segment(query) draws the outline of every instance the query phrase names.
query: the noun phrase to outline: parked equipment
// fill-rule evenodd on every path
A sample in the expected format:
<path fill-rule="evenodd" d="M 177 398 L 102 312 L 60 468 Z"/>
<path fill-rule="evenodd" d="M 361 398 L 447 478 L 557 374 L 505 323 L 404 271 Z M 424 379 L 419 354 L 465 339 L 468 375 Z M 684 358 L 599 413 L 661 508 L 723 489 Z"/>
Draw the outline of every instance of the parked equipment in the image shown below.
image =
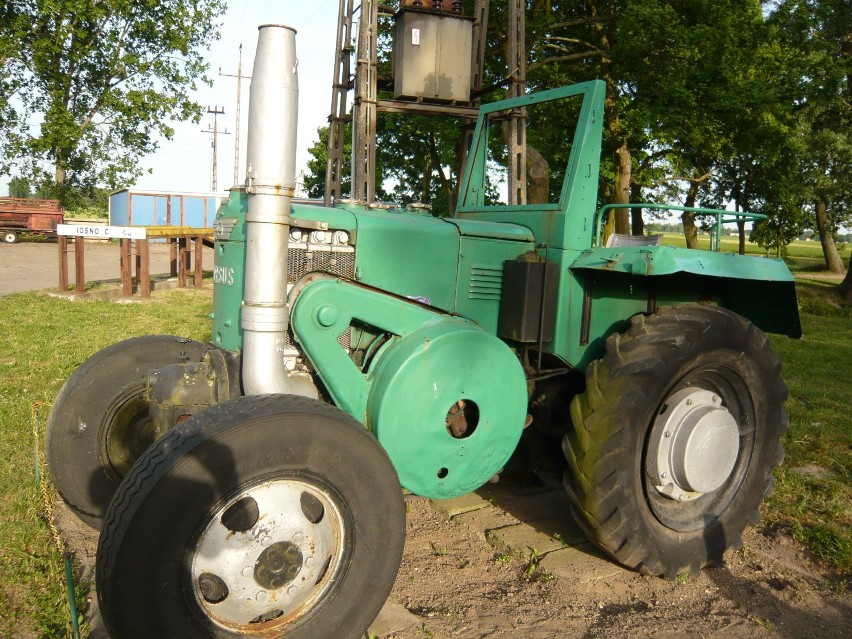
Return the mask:
<path fill-rule="evenodd" d="M 213 332 L 209 345 L 168 336 L 149 336 L 113 345 L 79 367 L 58 396 L 48 423 L 47 454 L 53 479 L 68 506 L 101 531 L 97 563 L 97 590 L 104 619 L 114 639 L 153 637 L 221 637 L 354 638 L 362 636 L 392 588 L 402 553 L 405 515 L 400 485 L 417 494 L 443 499 L 470 492 L 501 471 L 523 438 L 544 477 L 565 478 L 574 516 L 594 543 L 627 567 L 668 578 L 720 562 L 726 549 L 741 546 L 744 527 L 757 521 L 759 501 L 772 490 L 772 470 L 783 458 L 780 438 L 787 426 L 780 365 L 762 331 L 801 335 L 793 279 L 782 261 L 630 242 L 598 246 L 598 181 L 605 86 L 600 80 L 487 105 L 479 117 L 455 218 L 439 219 L 419 209 L 392 211 L 352 201 L 330 208 L 294 205 L 297 82 L 294 32 L 285 26 L 261 26 L 252 79 L 247 181 L 217 213 Z M 501 185 L 493 170 L 508 113 L 520 110 L 531 127 L 539 113 L 563 119 L 567 146 L 549 163 L 549 204 L 492 204 Z"/>
<path fill-rule="evenodd" d="M 64 223 L 64 214 L 58 200 L 50 200 L 6 197 L 8 198 L 0 198 L 0 230 L 6 243 L 16 243 L 21 236 L 34 235 L 55 235 L 57 225 Z"/>

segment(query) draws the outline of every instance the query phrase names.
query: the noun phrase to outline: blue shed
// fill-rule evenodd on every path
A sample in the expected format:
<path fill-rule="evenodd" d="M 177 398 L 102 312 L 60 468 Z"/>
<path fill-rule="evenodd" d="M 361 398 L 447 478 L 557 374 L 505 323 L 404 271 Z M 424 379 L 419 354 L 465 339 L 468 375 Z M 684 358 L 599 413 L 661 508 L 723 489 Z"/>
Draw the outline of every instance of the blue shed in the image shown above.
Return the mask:
<path fill-rule="evenodd" d="M 220 202 L 220 195 L 213 193 L 177 193 L 124 189 L 110 194 L 109 203 L 109 224 L 117 226 L 182 226 L 196 228 L 213 228 L 215 215 Z"/>

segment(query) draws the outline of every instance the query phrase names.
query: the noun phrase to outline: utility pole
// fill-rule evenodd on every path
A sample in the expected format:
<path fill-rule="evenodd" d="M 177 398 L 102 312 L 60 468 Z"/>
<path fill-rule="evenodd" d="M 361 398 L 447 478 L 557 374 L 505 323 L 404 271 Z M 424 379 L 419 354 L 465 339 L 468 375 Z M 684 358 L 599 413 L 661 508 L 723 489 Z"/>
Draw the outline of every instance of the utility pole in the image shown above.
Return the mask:
<path fill-rule="evenodd" d="M 203 132 L 213 134 L 211 145 L 212 149 L 212 167 L 211 192 L 217 192 L 217 171 L 218 173 L 217 159 L 218 135 L 221 133 L 218 130 L 218 115 L 224 115 L 224 108 L 217 107 L 208 107 L 207 114 L 213 114 L 213 128 L 203 129 Z M 227 129 L 220 134 L 229 134 Z"/>
<path fill-rule="evenodd" d="M 236 121 L 234 153 L 234 177 L 233 186 L 239 185 L 239 162 L 240 140 L 241 118 L 241 79 L 251 79 L 251 76 L 246 76 L 242 75 L 242 43 L 239 46 L 239 53 L 237 73 L 233 74 L 223 73 L 219 68 L 219 75 L 227 77 L 237 77 Z"/>

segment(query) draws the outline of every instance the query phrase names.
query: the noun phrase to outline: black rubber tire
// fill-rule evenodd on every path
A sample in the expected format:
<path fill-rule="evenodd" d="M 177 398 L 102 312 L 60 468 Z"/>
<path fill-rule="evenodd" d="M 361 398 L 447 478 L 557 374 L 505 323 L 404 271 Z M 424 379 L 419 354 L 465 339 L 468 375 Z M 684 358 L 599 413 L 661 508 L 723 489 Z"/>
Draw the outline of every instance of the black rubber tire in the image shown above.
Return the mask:
<path fill-rule="evenodd" d="M 19 238 L 18 233 L 14 231 L 4 231 L 4 242 L 12 244 L 13 243 L 17 243 Z"/>
<path fill-rule="evenodd" d="M 571 406 L 573 429 L 564 439 L 563 448 L 570 466 L 564 482 L 572 502 L 574 517 L 592 542 L 627 567 L 649 574 L 673 578 L 682 573 L 694 574 L 707 565 L 721 565 L 725 550 L 741 548 L 744 528 L 758 523 L 760 501 L 774 489 L 772 471 L 783 459 L 782 436 L 789 424 L 782 406 L 788 392 L 780 376 L 780 364 L 764 334 L 744 318 L 719 307 L 691 305 L 664 308 L 652 316 L 635 316 L 628 331 L 608 337 L 606 356 L 587 367 L 585 392 L 573 399 Z M 658 494 L 645 471 L 648 437 L 655 418 L 668 396 L 685 387 L 700 387 L 718 394 L 740 429 L 739 452 L 733 472 L 721 487 L 690 502 L 678 502 Z"/>
<path fill-rule="evenodd" d="M 121 479 L 135 460 L 154 440 L 142 395 L 146 373 L 150 370 L 178 362 L 182 355 L 199 362 L 205 346 L 199 342 L 173 336 L 153 335 L 125 340 L 100 351 L 81 364 L 65 383 L 54 403 L 46 427 L 45 452 L 51 479 L 65 502 L 80 519 L 95 529 L 99 529 L 106 509 Z"/>
<path fill-rule="evenodd" d="M 256 636 L 296 639 L 360 639 L 387 599 L 399 568 L 405 537 L 405 508 L 397 475 L 385 451 L 363 426 L 343 412 L 320 401 L 285 395 L 240 397 L 215 405 L 178 425 L 146 451 L 121 484 L 107 514 L 99 544 L 97 562 L 97 591 L 104 620 L 114 639 L 147 639 L 151 637 L 224 638 L 251 637 L 214 624 L 188 592 L 190 552 L 196 545 L 203 526 L 217 507 L 246 487 L 281 478 L 309 482 L 331 493 L 343 517 L 346 543 L 335 584 L 310 609 L 284 627 L 266 628 Z"/>

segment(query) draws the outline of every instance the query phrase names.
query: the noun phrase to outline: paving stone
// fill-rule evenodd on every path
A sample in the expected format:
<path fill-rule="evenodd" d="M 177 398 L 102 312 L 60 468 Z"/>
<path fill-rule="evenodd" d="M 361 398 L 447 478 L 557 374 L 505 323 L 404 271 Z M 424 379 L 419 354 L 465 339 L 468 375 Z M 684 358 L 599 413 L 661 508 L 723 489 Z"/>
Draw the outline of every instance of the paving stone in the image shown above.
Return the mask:
<path fill-rule="evenodd" d="M 400 631 L 410 628 L 421 622 L 417 617 L 400 604 L 394 601 L 388 600 L 383 607 L 378 616 L 369 629 L 369 633 L 377 636 L 381 638 Z"/>
<path fill-rule="evenodd" d="M 501 528 L 485 531 L 486 540 L 499 551 L 522 557 L 528 557 L 533 549 L 540 555 L 563 548 L 563 544 L 554 538 L 536 530 L 527 524 L 518 524 Z"/>
<path fill-rule="evenodd" d="M 587 538 L 585 534 L 576 523 L 570 513 L 563 513 L 565 514 L 545 518 L 530 520 L 529 525 L 537 531 L 552 538 L 560 540 L 563 546 L 576 546 L 587 542 Z"/>
<path fill-rule="evenodd" d="M 559 549 L 549 553 L 540 560 L 539 568 L 559 578 L 575 580 L 579 583 L 584 584 L 594 580 L 611 578 L 624 572 L 623 568 L 605 556 L 589 542 L 576 547 Z"/>
<path fill-rule="evenodd" d="M 458 515 L 452 518 L 452 521 L 466 526 L 475 532 L 484 540 L 485 531 L 519 523 L 516 519 L 499 509 L 489 505 L 488 507 Z"/>
<path fill-rule="evenodd" d="M 434 509 L 449 519 L 461 514 L 475 511 L 490 506 L 489 502 L 476 493 L 472 492 L 453 499 L 440 500 L 436 499 L 431 500 L 431 504 Z"/>

